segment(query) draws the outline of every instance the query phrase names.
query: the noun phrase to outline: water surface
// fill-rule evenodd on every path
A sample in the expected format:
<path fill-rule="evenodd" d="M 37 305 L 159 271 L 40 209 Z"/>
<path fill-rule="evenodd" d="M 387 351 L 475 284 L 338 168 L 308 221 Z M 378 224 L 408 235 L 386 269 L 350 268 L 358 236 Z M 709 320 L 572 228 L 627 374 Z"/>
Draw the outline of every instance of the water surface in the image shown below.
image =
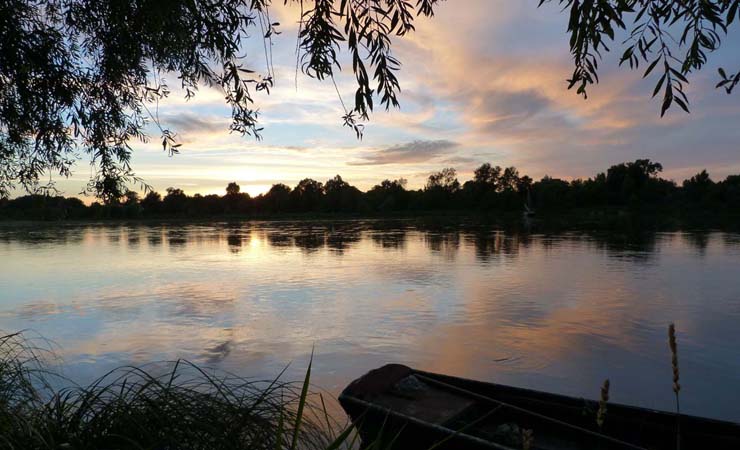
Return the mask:
<path fill-rule="evenodd" d="M 673 320 L 678 328 L 683 412 L 740 421 L 740 235 L 720 232 L 639 234 L 570 232 L 566 233 L 507 232 L 487 225 L 432 227 L 415 222 L 343 221 L 337 222 L 135 225 L 0 226 L 0 330 L 31 329 L 56 342 L 66 376 L 83 383 L 118 365 L 182 358 L 249 376 L 270 377 L 291 363 L 285 377 L 300 380 L 314 345 L 314 383 L 336 394 L 357 375 L 388 362 L 401 362 L 422 369 L 595 399 L 604 378 L 610 378 L 612 401 L 670 410 L 673 406 L 667 327 Z"/>

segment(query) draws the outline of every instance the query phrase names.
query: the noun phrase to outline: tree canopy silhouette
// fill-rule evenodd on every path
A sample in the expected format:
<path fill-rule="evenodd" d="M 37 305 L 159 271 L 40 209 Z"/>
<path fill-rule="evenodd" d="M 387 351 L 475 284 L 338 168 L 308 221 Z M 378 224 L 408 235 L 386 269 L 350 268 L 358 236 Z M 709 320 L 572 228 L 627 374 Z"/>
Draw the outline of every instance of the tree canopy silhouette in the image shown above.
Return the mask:
<path fill-rule="evenodd" d="M 284 184 L 274 184 L 268 192 L 251 197 L 235 182 L 228 183 L 222 196 L 215 194 L 189 196 L 179 188 L 169 187 L 164 197 L 152 190 L 142 199 L 134 192 L 129 191 L 123 199 L 104 205 L 96 202 L 87 207 L 79 199 L 44 195 L 29 195 L 11 199 L 0 199 L 0 219 L 47 220 L 72 219 L 204 218 L 224 217 L 235 218 L 336 213 L 372 215 L 389 213 L 458 211 L 518 217 L 525 205 L 545 214 L 578 211 L 585 217 L 609 218 L 611 213 L 623 212 L 695 219 L 706 216 L 723 217 L 736 224 L 740 208 L 740 175 L 731 175 L 720 181 L 713 181 L 705 170 L 679 184 L 659 177 L 663 165 L 646 159 L 617 164 L 591 178 L 568 181 L 547 176 L 536 182 L 513 167 L 504 169 L 485 163 L 475 170 L 473 179 L 460 183 L 454 168 L 447 168 L 429 175 L 426 185 L 421 189 L 407 189 L 407 180 L 384 180 L 364 193 L 338 175 L 324 183 L 308 178 L 299 181 L 293 189 Z M 309 236 L 306 241 L 309 246 L 313 238 Z"/>
<path fill-rule="evenodd" d="M 94 170 L 86 190 L 110 203 L 123 197 L 130 183 L 143 183 L 131 169 L 131 141 L 148 139 L 144 128 L 151 121 L 160 129 L 162 148 L 171 155 L 181 150 L 174 132 L 158 121 L 157 104 L 171 93 L 165 78 L 177 79 L 187 99 L 195 96 L 200 85 L 218 86 L 232 110 L 231 130 L 245 135 L 261 136 L 254 91 L 269 92 L 275 83 L 270 42 L 279 32 L 279 24 L 271 19 L 272 0 L 6 0 L 0 3 L 0 198 L 19 185 L 31 193 L 54 187 L 41 181 L 44 176 L 69 176 L 80 154 L 87 154 Z M 575 66 L 569 85 L 585 96 L 587 86 L 598 81 L 598 66 L 602 53 L 609 51 L 608 42 L 617 39 L 619 28 L 627 33 L 626 47 L 619 61 L 635 69 L 646 63 L 645 76 L 660 71 L 654 93 L 663 92 L 662 115 L 674 102 L 688 112 L 688 99 L 684 91 L 689 76 L 707 63 L 709 54 L 718 49 L 733 23 L 740 21 L 739 0 L 540 0 L 540 4 L 556 2 L 569 12 L 570 46 Z M 333 82 L 342 48 L 347 50 L 356 82 L 355 98 L 345 108 L 343 120 L 359 137 L 376 101 L 386 108 L 398 106 L 397 94 L 400 88 L 396 73 L 402 64 L 392 53 L 392 37 L 413 32 L 415 17 L 432 16 L 439 0 L 284 0 L 283 4 L 301 7 L 296 63 L 306 76 Z M 266 63 L 264 69 L 243 66 L 244 40 L 263 39 Z M 731 74 L 720 68 L 719 86 L 731 92 L 740 81 L 740 71 Z"/>

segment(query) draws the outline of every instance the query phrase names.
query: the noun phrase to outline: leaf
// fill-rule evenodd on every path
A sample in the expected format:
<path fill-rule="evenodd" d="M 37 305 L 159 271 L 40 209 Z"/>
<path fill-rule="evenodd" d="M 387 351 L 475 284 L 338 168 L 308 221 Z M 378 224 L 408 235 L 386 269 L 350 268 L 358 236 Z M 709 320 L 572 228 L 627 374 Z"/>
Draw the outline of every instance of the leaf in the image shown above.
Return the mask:
<path fill-rule="evenodd" d="M 666 94 L 664 97 L 663 103 L 661 109 L 661 117 L 663 117 L 665 113 L 670 107 L 673 100 L 673 96 L 672 94 L 668 95 L 668 89 L 666 90 Z"/>
<path fill-rule="evenodd" d="M 643 76 L 643 78 L 647 77 L 652 71 L 658 63 L 660 60 L 660 58 L 658 58 L 652 62 L 648 67 L 645 72 Z"/>
<path fill-rule="evenodd" d="M 670 71 L 678 78 L 682 81 L 686 83 L 688 83 L 688 79 L 679 71 L 675 69 L 671 68 Z"/>
<path fill-rule="evenodd" d="M 666 76 L 662 76 L 656 85 L 652 96 L 653 98 L 657 95 L 661 88 L 664 82 L 665 82 Z"/>
<path fill-rule="evenodd" d="M 740 6 L 740 1 L 735 1 L 731 6 L 728 12 L 727 20 L 727 24 L 729 25 L 733 22 L 738 9 L 739 4 Z"/>
<path fill-rule="evenodd" d="M 298 443 L 304 408 L 306 403 L 310 381 L 311 370 L 314 351 L 312 348 L 312 350 L 310 358 L 302 388 L 299 402 L 296 414 L 295 425 L 291 446 L 291 450 L 296 450 Z"/>
<path fill-rule="evenodd" d="M 284 429 L 284 412 L 281 408 L 279 417 L 278 428 L 275 443 L 275 450 L 281 450 L 282 446 L 283 437 L 282 437 Z"/>
<path fill-rule="evenodd" d="M 330 445 L 326 447 L 326 450 L 337 450 L 346 442 L 350 435 L 353 429 L 352 426 L 348 426 Z"/>
<path fill-rule="evenodd" d="M 686 113 L 690 113 L 688 106 L 684 101 L 684 100 L 678 97 L 677 97 L 673 99 L 675 100 L 675 101 Z"/>

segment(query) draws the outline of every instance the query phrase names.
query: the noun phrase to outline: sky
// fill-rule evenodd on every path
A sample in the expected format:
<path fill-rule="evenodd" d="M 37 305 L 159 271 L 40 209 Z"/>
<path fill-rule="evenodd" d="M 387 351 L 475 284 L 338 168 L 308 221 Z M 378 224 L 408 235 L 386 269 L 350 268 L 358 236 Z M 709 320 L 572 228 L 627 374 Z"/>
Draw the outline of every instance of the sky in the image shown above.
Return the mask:
<path fill-rule="evenodd" d="M 176 186 L 188 193 L 222 194 L 227 183 L 235 181 L 252 196 L 267 191 L 273 183 L 295 184 L 306 176 L 323 182 L 337 174 L 364 191 L 384 179 L 406 178 L 410 188 L 422 187 L 428 174 L 446 167 L 456 168 L 462 181 L 471 178 L 474 168 L 485 162 L 514 167 L 536 179 L 546 175 L 568 179 L 590 177 L 617 163 L 646 157 L 664 164 L 663 177 L 680 181 L 706 168 L 715 180 L 740 171 L 740 105 L 735 97 L 713 88 L 718 80 L 717 67 L 740 68 L 740 42 L 728 37 L 703 70 L 694 75 L 687 90 L 691 103 L 691 115 L 675 107 L 660 119 L 660 98 L 651 99 L 655 78 L 642 79 L 642 72 L 617 67 L 621 44 L 617 42 L 602 64 L 599 85 L 591 87 L 587 101 L 566 87 L 572 68 L 566 29 L 567 16 L 555 4 L 537 8 L 538 0 L 451 0 L 441 3 L 434 19 L 419 18 L 415 34 L 394 40 L 394 54 L 402 61 L 400 110 L 376 109 L 360 141 L 342 122 L 343 108 L 333 84 L 295 75 L 297 11 L 276 2 L 272 12 L 282 31 L 272 42 L 276 84 L 270 94 L 255 93 L 264 139 L 229 133 L 230 109 L 217 89 L 203 88 L 188 102 L 177 89 L 158 107 L 161 123 L 179 134 L 181 154 L 168 158 L 152 128 L 150 143 L 134 143 L 133 170 L 157 191 Z M 73 177 L 56 183 L 67 196 L 80 192 L 91 172 L 86 160 L 80 161 Z M 261 40 L 255 39 L 246 46 L 245 66 L 264 72 L 265 63 Z M 338 89 L 345 101 L 354 97 L 353 75 L 347 71 L 337 76 Z M 178 80 L 172 75 L 165 77 L 173 88 Z"/>

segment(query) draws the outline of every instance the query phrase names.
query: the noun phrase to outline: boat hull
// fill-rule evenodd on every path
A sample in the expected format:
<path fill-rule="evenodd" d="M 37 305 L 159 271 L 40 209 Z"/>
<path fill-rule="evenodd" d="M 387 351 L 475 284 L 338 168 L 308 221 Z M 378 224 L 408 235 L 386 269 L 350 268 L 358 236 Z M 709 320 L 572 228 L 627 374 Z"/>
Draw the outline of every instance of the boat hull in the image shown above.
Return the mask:
<path fill-rule="evenodd" d="M 598 427 L 595 420 L 598 403 L 590 400 L 419 371 L 400 365 L 388 365 L 370 372 L 349 385 L 339 397 L 340 403 L 358 428 L 365 444 L 381 439 L 385 448 L 410 449 L 427 449 L 440 443 L 435 449 L 522 449 L 527 432 L 532 434 L 534 443 L 533 449 L 629 449 L 639 448 L 674 450 L 680 438 L 680 450 L 701 449 L 740 449 L 740 425 L 721 421 L 609 403 L 603 428 Z M 410 385 L 406 393 L 398 387 L 404 383 Z"/>

